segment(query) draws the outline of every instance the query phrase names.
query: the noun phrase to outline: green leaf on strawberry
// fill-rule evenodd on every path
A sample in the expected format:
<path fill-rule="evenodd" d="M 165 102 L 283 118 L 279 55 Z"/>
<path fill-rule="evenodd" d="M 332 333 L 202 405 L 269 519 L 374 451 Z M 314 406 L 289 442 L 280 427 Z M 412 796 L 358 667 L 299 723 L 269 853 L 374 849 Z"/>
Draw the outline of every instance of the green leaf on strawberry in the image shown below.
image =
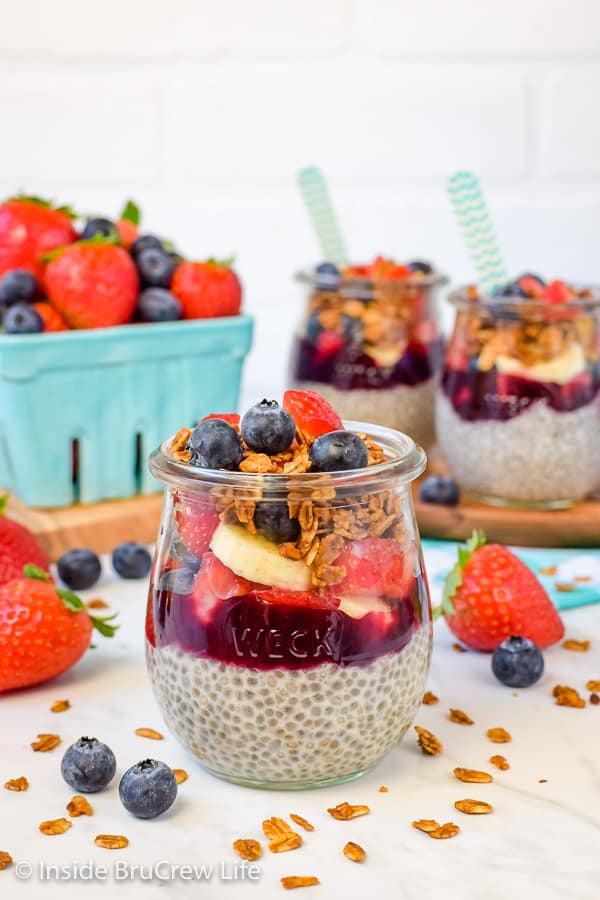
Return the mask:
<path fill-rule="evenodd" d="M 79 218 L 70 205 L 55 206 L 53 201 L 33 195 L 29 195 L 22 192 L 18 194 L 7 198 L 9 202 L 14 200 L 25 201 L 50 210 L 61 213 L 74 220 L 74 219 Z"/>
<path fill-rule="evenodd" d="M 141 219 L 140 207 L 132 200 L 130 198 L 126 203 L 118 219 L 133 223 L 134 225 L 139 226 Z"/>
<path fill-rule="evenodd" d="M 442 602 L 440 606 L 435 608 L 433 612 L 434 620 L 446 614 L 451 615 L 456 614 L 452 600 L 462 583 L 463 573 L 464 568 L 470 560 L 475 550 L 485 545 L 486 541 L 486 536 L 482 530 L 474 530 L 471 536 L 467 541 L 464 547 L 459 546 L 457 552 L 458 558 L 457 562 L 453 568 L 448 574 L 445 581 L 442 597 Z"/>
<path fill-rule="evenodd" d="M 81 599 L 73 592 L 67 589 L 57 588 L 56 592 L 64 604 L 65 608 L 72 612 L 79 612 L 86 609 L 85 605 Z M 120 626 L 108 624 L 117 617 L 116 613 L 112 615 L 104 617 L 89 616 L 93 626 L 101 634 L 106 637 L 113 637 Z M 25 578 L 47 582 L 51 580 L 49 574 L 33 564 L 27 564 L 24 568 L 23 573 Z"/>

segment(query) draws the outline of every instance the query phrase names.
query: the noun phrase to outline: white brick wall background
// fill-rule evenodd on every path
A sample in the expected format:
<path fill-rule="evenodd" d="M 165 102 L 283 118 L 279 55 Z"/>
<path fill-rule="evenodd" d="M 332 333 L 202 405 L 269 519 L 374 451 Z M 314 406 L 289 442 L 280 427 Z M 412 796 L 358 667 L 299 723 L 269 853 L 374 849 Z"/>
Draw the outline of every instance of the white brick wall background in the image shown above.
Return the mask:
<path fill-rule="evenodd" d="M 600 3 L 596 0 L 277 0 L 105 0 L 99 3 L 64 0 L 4 0 L 0 39 L 0 190 L 4 195 L 20 188 L 56 197 L 88 212 L 116 213 L 124 197 L 134 196 L 144 209 L 147 228 L 175 239 L 186 253 L 200 257 L 235 254 L 246 292 L 246 308 L 258 316 L 256 345 L 246 371 L 245 399 L 283 387 L 288 342 L 301 305 L 290 274 L 319 255 L 296 189 L 296 170 L 309 163 L 321 164 L 330 179 L 353 258 L 364 259 L 382 251 L 404 259 L 414 256 L 431 258 L 456 281 L 473 278 L 444 194 L 445 177 L 456 167 L 471 168 L 483 177 L 511 270 L 532 269 L 548 275 L 600 281 Z"/>

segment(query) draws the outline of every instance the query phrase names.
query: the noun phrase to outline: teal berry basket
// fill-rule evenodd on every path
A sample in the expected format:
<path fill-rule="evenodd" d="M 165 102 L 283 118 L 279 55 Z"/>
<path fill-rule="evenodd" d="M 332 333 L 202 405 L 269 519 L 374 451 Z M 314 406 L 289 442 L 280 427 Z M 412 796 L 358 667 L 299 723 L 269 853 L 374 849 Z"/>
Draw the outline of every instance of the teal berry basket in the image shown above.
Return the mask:
<path fill-rule="evenodd" d="M 0 486 L 16 494 L 26 504 L 36 507 L 57 507 L 157 492 L 161 487 L 148 473 L 146 458 L 165 437 L 211 413 L 237 410 L 243 363 L 252 343 L 253 321 L 249 315 L 233 317 L 20 336 L 0 335 Z"/>

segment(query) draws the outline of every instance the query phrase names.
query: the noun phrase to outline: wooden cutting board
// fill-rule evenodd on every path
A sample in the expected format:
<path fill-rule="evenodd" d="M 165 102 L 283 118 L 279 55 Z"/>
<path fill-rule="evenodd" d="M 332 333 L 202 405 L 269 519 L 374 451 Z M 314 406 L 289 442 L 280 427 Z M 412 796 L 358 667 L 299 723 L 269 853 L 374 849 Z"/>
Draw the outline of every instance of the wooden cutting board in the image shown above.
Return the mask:
<path fill-rule="evenodd" d="M 600 547 L 600 501 L 590 500 L 566 509 L 546 511 L 502 508 L 479 503 L 466 493 L 462 493 L 459 505 L 452 507 L 423 503 L 418 498 L 419 485 L 417 481 L 414 494 L 416 514 L 422 537 L 461 541 L 467 539 L 475 528 L 483 529 L 489 541 L 525 546 L 550 547 Z M 444 461 L 435 449 L 431 453 L 427 474 L 445 474 L 447 470 Z"/>
<path fill-rule="evenodd" d="M 33 532 L 51 560 L 56 561 L 68 548 L 83 547 L 93 549 L 96 553 L 110 552 L 122 541 L 154 542 L 157 538 L 163 497 L 159 494 L 151 495 L 86 505 L 82 504 L 53 509 L 32 509 L 11 495 L 8 505 L 8 516 L 20 522 Z"/>

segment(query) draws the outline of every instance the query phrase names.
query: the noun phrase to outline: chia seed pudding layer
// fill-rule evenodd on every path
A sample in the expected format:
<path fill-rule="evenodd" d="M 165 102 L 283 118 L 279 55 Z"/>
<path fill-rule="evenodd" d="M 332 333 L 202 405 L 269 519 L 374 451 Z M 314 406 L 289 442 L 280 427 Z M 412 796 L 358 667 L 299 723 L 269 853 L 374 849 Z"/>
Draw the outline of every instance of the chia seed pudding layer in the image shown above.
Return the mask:
<path fill-rule="evenodd" d="M 596 401 L 567 412 L 556 412 L 543 400 L 539 400 L 515 417 L 504 421 L 492 420 L 466 421 L 454 409 L 447 397 L 440 390 L 436 402 L 436 427 L 439 445 L 452 472 L 463 487 L 483 496 L 509 501 L 538 503 L 573 502 L 585 497 L 600 485 L 600 404 Z"/>
<path fill-rule="evenodd" d="M 438 378 L 432 377 L 413 385 L 397 385 L 387 388 L 366 389 L 358 388 L 343 390 L 321 382 L 305 381 L 298 382 L 298 387 L 304 390 L 316 391 L 326 398 L 338 411 L 342 418 L 360 419 L 394 428 L 407 434 L 420 445 L 426 448 L 434 443 L 434 410 L 436 389 Z"/>
<path fill-rule="evenodd" d="M 422 699 L 430 658 L 431 629 L 429 624 L 420 626 L 401 651 L 384 654 L 365 666 L 340 666 L 326 662 L 315 668 L 262 670 L 233 665 L 183 652 L 175 643 L 156 649 L 147 642 L 147 661 L 155 695 L 169 730 L 211 771 L 226 778 L 290 785 L 351 777 L 371 767 L 401 739 L 411 723 Z"/>

